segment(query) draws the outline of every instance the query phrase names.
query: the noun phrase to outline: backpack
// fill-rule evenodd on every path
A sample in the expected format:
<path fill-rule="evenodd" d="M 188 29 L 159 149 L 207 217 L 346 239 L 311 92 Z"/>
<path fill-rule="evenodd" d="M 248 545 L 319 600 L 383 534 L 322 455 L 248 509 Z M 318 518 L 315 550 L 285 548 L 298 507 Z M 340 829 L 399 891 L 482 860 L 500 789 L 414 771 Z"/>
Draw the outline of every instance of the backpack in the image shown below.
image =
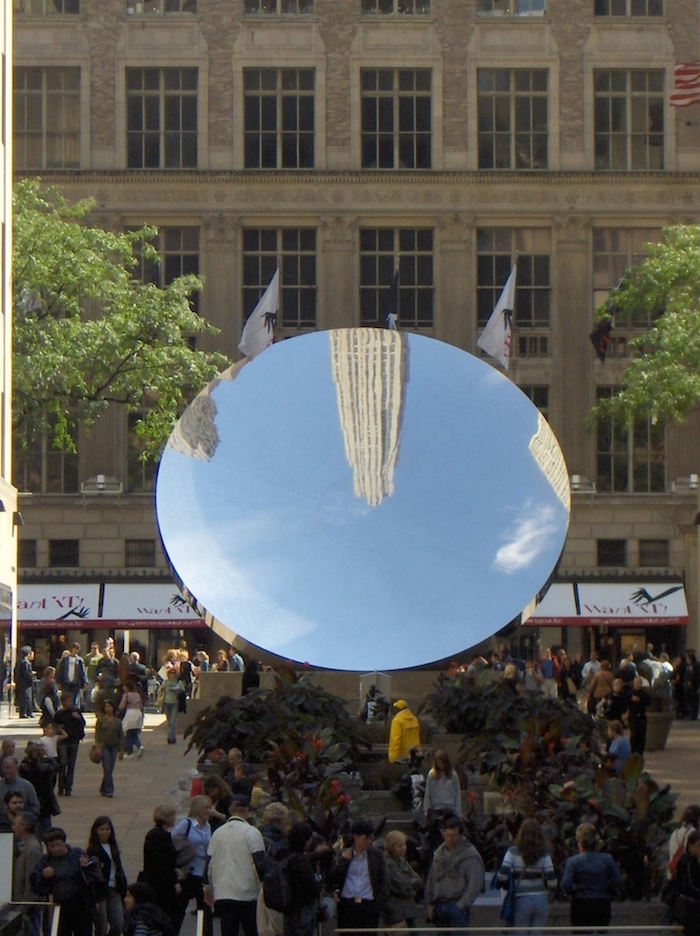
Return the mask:
<path fill-rule="evenodd" d="M 189 836 L 192 824 L 191 819 L 187 818 L 187 829 L 185 833 L 178 833 L 170 836 L 176 851 L 176 868 L 183 870 L 189 868 L 196 856 L 197 851 L 196 846 L 189 838 Z"/>
<path fill-rule="evenodd" d="M 263 894 L 265 905 L 270 909 L 283 913 L 288 912 L 292 906 L 293 896 L 289 874 L 289 855 L 281 860 L 270 862 L 263 878 Z"/>

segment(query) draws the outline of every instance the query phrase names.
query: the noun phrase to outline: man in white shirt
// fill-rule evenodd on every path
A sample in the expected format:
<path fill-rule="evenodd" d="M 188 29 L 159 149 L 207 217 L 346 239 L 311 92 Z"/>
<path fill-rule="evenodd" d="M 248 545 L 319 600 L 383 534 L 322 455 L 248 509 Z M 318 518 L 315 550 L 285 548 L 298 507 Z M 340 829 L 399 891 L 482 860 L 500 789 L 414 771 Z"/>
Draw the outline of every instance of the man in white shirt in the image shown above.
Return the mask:
<path fill-rule="evenodd" d="M 582 684 L 584 687 L 588 687 L 593 677 L 601 668 L 599 659 L 598 658 L 598 652 L 595 650 L 591 650 L 589 661 L 585 663 L 581 671 L 582 679 Z"/>
<path fill-rule="evenodd" d="M 220 919 L 222 936 L 238 936 L 239 925 L 243 927 L 244 936 L 257 936 L 256 911 L 261 876 L 264 870 L 266 854 L 262 834 L 247 822 L 249 811 L 249 797 L 238 794 L 234 796 L 229 810 L 231 818 L 213 833 L 208 849 L 209 856 L 208 879 L 213 891 L 214 907 Z"/>

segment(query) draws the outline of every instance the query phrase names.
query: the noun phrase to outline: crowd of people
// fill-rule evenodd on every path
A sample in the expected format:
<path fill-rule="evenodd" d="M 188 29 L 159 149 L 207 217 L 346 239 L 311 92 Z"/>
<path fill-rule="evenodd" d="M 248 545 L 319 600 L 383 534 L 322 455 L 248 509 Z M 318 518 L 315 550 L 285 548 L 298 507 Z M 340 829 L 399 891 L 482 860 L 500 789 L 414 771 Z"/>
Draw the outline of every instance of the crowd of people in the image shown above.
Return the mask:
<path fill-rule="evenodd" d="M 355 819 L 348 838 L 327 842 L 298 814 L 274 800 L 239 750 L 204 750 L 200 764 L 207 767 L 194 779 L 186 817 L 179 818 L 172 804 L 159 804 L 144 840 L 142 867 L 132 884 L 123 865 L 112 819 L 97 815 L 86 834 L 85 849 L 68 843 L 65 831 L 52 825 L 59 810 L 57 796 L 71 796 L 78 748 L 86 732 L 82 708 L 87 696 L 98 710 L 94 751 L 102 765 L 101 795 L 110 799 L 114 793 L 114 765 L 124 757 L 140 758 L 144 750 L 140 736 L 148 674 L 137 653 L 115 663 L 114 647 L 106 647 L 93 671 L 72 646 L 55 667 L 45 669 L 37 698 L 28 695 L 21 704 L 24 717 L 36 717 L 38 705 L 43 736 L 28 745 L 20 763 L 9 738 L 2 745 L 0 768 L 0 830 L 14 833 L 13 899 L 24 907 L 29 936 L 41 936 L 44 900 L 50 898 L 61 907 L 61 936 L 178 936 L 191 900 L 204 916 L 204 936 L 212 936 L 215 916 L 223 936 L 296 936 L 313 936 L 320 922 L 334 917 L 339 928 L 415 927 L 423 918 L 437 927 L 468 927 L 473 903 L 485 888 L 485 867 L 480 853 L 469 839 L 462 815 L 462 793 L 458 774 L 445 750 L 435 751 L 421 790 L 424 815 L 437 828 L 439 841 L 422 876 L 409 859 L 409 839 L 396 829 L 378 842 L 371 819 Z M 521 662 L 500 651 L 491 661 L 476 657 L 464 675 L 469 679 L 488 667 L 496 670 L 515 692 L 535 690 L 585 707 L 609 721 L 608 767 L 617 773 L 632 751 L 644 752 L 645 714 L 650 701 L 647 671 L 677 673 L 649 651 L 643 659 L 624 658 L 616 670 L 594 653 L 587 662 L 546 650 L 540 660 Z M 585 823 L 576 830 L 577 854 L 555 869 L 541 824 L 527 817 L 503 857 L 493 883 L 512 891 L 512 923 L 521 933 L 535 932 L 547 924 L 551 894 L 557 890 L 570 897 L 572 926 L 607 926 L 610 921 L 612 899 L 625 885 L 614 859 L 602 850 L 595 826 Z M 693 935 L 700 912 L 700 807 L 692 807 L 669 844 L 669 880 L 673 882 L 673 915 Z M 194 693 L 196 667 L 184 650 L 167 652 L 160 671 L 162 708 L 168 723 L 168 742 L 176 743 L 175 720 L 183 702 Z M 406 759 L 417 746 L 417 720 L 403 699 L 394 704 L 390 760 Z M 283 908 L 267 903 L 266 881 L 283 867 L 290 895 Z M 32 662 L 30 648 L 23 648 L 19 665 Z"/>

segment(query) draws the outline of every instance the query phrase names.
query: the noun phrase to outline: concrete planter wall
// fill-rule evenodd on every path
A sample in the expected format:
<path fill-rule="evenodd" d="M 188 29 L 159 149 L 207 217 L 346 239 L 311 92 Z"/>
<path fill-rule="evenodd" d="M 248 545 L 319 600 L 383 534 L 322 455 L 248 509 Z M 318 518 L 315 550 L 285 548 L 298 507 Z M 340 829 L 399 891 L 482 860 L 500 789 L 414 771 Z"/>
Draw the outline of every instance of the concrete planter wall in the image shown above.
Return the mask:
<path fill-rule="evenodd" d="M 647 712 L 647 721 L 646 750 L 649 752 L 664 750 L 673 720 L 673 714 L 669 712 Z"/>

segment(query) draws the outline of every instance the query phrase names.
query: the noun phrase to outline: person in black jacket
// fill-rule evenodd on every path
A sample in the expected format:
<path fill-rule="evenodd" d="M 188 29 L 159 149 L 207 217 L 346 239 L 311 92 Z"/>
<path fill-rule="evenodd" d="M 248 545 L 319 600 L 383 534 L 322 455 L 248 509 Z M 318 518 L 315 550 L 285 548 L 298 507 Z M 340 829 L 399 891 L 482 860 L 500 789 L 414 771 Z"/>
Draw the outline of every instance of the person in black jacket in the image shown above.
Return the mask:
<path fill-rule="evenodd" d="M 128 885 L 124 903 L 126 912 L 124 930 L 124 936 L 170 936 L 171 925 L 169 916 L 156 905 L 152 891 L 145 883 L 134 883 Z"/>
<path fill-rule="evenodd" d="M 98 913 L 99 925 L 96 936 L 119 936 L 122 932 L 124 924 L 123 902 L 126 895 L 127 883 L 112 822 L 108 816 L 98 816 L 93 823 L 90 832 L 87 851 L 88 856 L 96 858 L 99 862 L 105 883 L 95 894 L 98 901 Z"/>
<path fill-rule="evenodd" d="M 678 894 L 674 907 L 676 920 L 683 925 L 686 936 L 700 936 L 700 831 L 694 829 L 686 840 L 686 849 L 679 861 L 676 868 L 676 883 Z"/>
<path fill-rule="evenodd" d="M 16 702 L 20 718 L 34 717 L 34 700 L 33 696 L 34 676 L 31 664 L 34 657 L 33 650 L 28 646 L 23 646 L 20 650 L 20 655 L 15 667 L 14 677 L 15 683 Z"/>
<path fill-rule="evenodd" d="M 40 841 L 52 826 L 52 816 L 58 815 L 61 811 L 55 796 L 54 789 L 56 778 L 56 766 L 44 758 L 43 749 L 37 744 L 29 742 L 25 750 L 25 757 L 19 765 L 19 775 L 30 782 L 35 789 L 39 803 L 39 812 L 37 824 L 37 834 Z"/>
<path fill-rule="evenodd" d="M 54 717 L 54 723 L 60 726 L 64 730 L 66 737 L 60 739 L 57 745 L 59 765 L 58 778 L 58 791 L 59 795 L 71 796 L 75 766 L 80 742 L 85 736 L 85 720 L 82 714 L 75 706 L 73 692 L 67 691 L 61 694 L 61 708 Z"/>
<path fill-rule="evenodd" d="M 288 849 L 287 867 L 292 896 L 292 905 L 288 911 L 284 913 L 284 936 L 315 936 L 317 925 L 318 901 L 320 889 L 308 852 L 308 848 L 312 839 L 312 830 L 308 823 L 298 821 L 290 829 L 287 837 Z"/>
<path fill-rule="evenodd" d="M 58 828 L 52 828 L 45 837 L 47 853 L 36 866 L 30 876 L 30 882 L 33 892 L 42 899 L 53 895 L 54 902 L 61 907 L 58 936 L 92 936 L 92 931 L 95 905 L 91 891 L 84 878 L 82 869 L 88 864 L 89 859 L 85 852 L 67 844 L 65 831 Z"/>
<path fill-rule="evenodd" d="M 181 900 L 177 899 L 181 893 L 181 887 L 177 870 L 177 854 L 170 833 L 175 824 L 176 812 L 172 806 L 163 804 L 156 807 L 153 814 L 154 827 L 146 834 L 143 849 L 143 880 L 153 891 L 155 902 L 171 919 L 171 936 L 178 936 L 184 913 Z"/>
<path fill-rule="evenodd" d="M 628 723 L 630 730 L 630 745 L 632 753 L 644 754 L 646 743 L 647 721 L 647 709 L 652 701 L 649 693 L 643 686 L 642 678 L 638 676 L 633 680 L 628 709 Z"/>
<path fill-rule="evenodd" d="M 388 896 L 387 870 L 383 853 L 372 845 L 374 830 L 373 824 L 367 819 L 355 820 L 352 826 L 353 845 L 341 852 L 335 865 L 329 872 L 327 885 L 329 892 L 335 892 L 339 898 L 337 911 L 339 928 L 375 929 L 379 927 L 380 918 L 385 908 Z M 352 866 L 353 872 L 348 881 L 348 872 Z"/>

